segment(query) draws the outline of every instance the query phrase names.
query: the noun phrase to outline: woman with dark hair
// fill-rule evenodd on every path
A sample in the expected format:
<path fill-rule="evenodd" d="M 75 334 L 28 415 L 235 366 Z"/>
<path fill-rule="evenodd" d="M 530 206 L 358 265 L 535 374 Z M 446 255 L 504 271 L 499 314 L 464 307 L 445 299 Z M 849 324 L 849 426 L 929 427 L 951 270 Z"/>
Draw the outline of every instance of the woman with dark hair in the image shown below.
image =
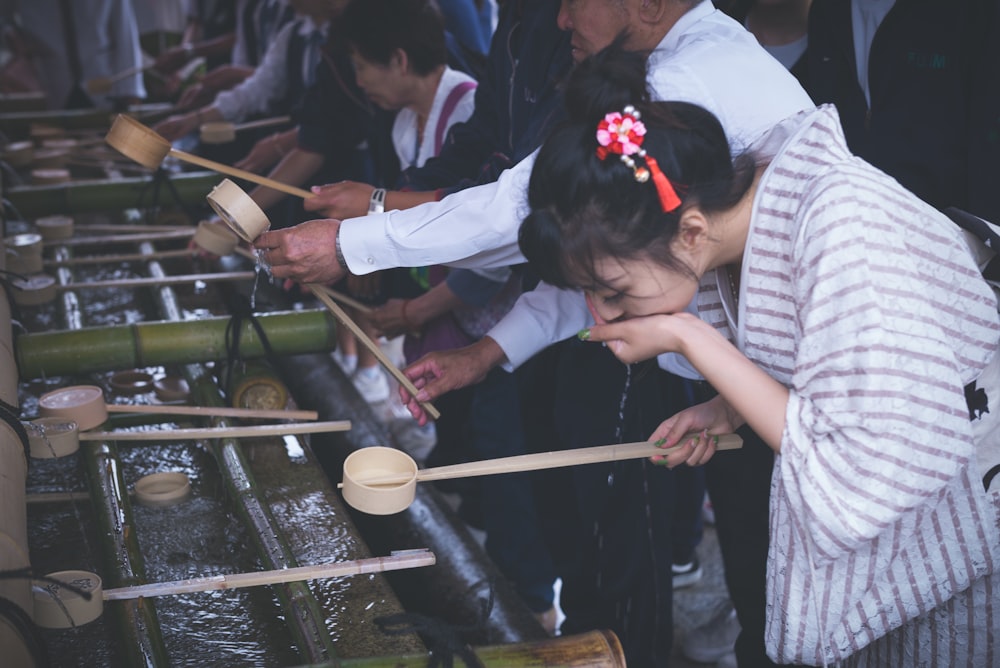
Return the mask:
<path fill-rule="evenodd" d="M 580 333 L 580 339 L 603 342 L 626 364 L 667 352 L 683 354 L 719 394 L 666 420 L 649 438 L 680 449 L 657 459 L 669 466 L 704 463 L 714 455 L 714 436 L 748 424 L 776 452 L 772 482 L 766 642 L 768 653 L 777 662 L 852 666 L 989 665 L 995 661 L 992 639 L 1000 630 L 994 604 L 1000 596 L 1000 485 L 984 474 L 1000 460 L 997 425 L 987 405 L 996 388 L 999 328 L 996 298 L 956 225 L 877 169 L 848 152 L 835 109 L 824 107 L 789 118 L 756 147 L 756 157 L 731 158 L 727 139 L 716 117 L 698 106 L 679 102 L 649 103 L 635 58 L 608 53 L 578 67 L 567 94 L 573 120 L 553 134 L 540 151 L 528 185 L 531 211 L 520 228 L 520 248 L 543 281 L 584 290 L 596 325 Z M 697 296 L 697 315 L 684 311 Z"/>

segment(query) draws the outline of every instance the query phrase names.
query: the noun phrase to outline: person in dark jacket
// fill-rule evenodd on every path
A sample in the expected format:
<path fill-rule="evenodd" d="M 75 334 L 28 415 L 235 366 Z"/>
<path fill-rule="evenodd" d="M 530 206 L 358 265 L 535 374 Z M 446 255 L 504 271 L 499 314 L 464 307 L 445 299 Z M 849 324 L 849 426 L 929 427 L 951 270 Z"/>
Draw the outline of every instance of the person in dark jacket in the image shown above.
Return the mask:
<path fill-rule="evenodd" d="M 983 175 L 995 173 L 1000 160 L 1000 108 L 998 104 L 997 3 L 992 0 L 970 0 L 946 5 L 934 0 L 882 0 L 872 3 L 814 0 L 810 15 L 807 90 L 817 104 L 834 102 L 840 115 L 850 150 L 896 178 L 901 184 L 938 209 L 956 207 L 993 221 L 1000 221 L 1000 189 Z"/>

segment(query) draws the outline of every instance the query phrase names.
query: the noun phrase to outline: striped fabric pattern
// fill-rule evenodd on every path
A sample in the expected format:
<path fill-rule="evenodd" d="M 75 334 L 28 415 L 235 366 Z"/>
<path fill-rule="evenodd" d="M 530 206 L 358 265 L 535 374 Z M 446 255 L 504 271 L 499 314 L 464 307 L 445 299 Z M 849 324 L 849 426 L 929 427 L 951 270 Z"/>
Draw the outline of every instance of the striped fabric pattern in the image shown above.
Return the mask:
<path fill-rule="evenodd" d="M 995 297 L 982 279 L 955 225 L 885 175 L 849 153 L 832 106 L 796 118 L 797 128 L 762 176 L 743 265 L 736 341 L 742 352 L 790 389 L 786 425 L 772 483 L 767 645 L 772 658 L 783 663 L 889 666 L 992 666 L 1000 661 L 992 647 L 1000 629 L 994 606 L 1000 585 L 990 576 L 1000 562 L 1000 493 L 984 493 L 963 388 L 979 376 L 996 350 L 1000 333 Z M 706 275 L 698 300 L 702 316 L 733 339 L 723 302 L 730 304 L 726 282 Z"/>

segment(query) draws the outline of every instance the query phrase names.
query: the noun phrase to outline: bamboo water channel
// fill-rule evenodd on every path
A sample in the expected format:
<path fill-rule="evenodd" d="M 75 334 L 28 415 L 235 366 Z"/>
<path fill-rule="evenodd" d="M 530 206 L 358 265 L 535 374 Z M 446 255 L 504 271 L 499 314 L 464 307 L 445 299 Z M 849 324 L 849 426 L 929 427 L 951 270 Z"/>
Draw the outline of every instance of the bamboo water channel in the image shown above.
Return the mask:
<path fill-rule="evenodd" d="M 35 575 L 77 568 L 100 573 L 105 589 L 122 591 L 140 585 L 302 568 L 315 564 L 367 560 L 397 550 L 430 547 L 440 566 L 401 572 L 273 584 L 243 589 L 107 601 L 100 619 L 74 628 L 38 631 L 51 665 L 264 665 L 419 666 L 429 662 L 424 640 L 413 633 L 389 637 L 379 630 L 374 619 L 415 609 L 460 627 L 479 616 L 485 582 L 494 584 L 495 610 L 468 639 L 486 665 L 619 665 L 620 648 L 612 634 L 596 633 L 550 641 L 433 490 L 421 491 L 414 509 L 374 524 L 346 509 L 322 468 L 334 469 L 353 448 L 394 440 L 329 360 L 337 325 L 323 308 L 273 308 L 288 299 L 258 282 L 256 319 L 280 362 L 269 372 L 263 343 L 250 323 L 243 324 L 240 348 L 246 378 L 257 369 L 268 393 L 278 386 L 306 408 L 318 408 L 320 420 L 351 420 L 350 432 L 305 438 L 288 435 L 132 444 L 109 436 L 120 427 L 139 434 L 169 426 L 235 427 L 230 417 L 113 415 L 101 429 L 109 438 L 81 443 L 78 455 L 26 462 L 21 442 L 10 426 L 0 427 L 3 508 L 25 507 L 24 497 L 54 497 L 6 520 L 0 532 L 23 546 L 5 552 L 0 539 L 0 570 L 25 567 L 28 554 Z M 172 284 L 171 275 L 206 273 L 205 261 L 175 250 L 180 235 L 127 247 L 115 263 L 78 261 L 91 250 L 78 241 L 47 246 L 46 265 L 61 286 L 56 303 L 22 308 L 17 344 L 5 345 L 2 333 L 10 330 L 11 316 L 0 311 L 0 397 L 28 419 L 38 414 L 37 397 L 51 389 L 81 382 L 101 385 L 112 402 L 144 403 L 156 401 L 149 395 L 117 396 L 108 388 L 110 371 L 135 368 L 184 376 L 191 389 L 191 403 L 203 406 L 225 406 L 229 399 L 220 387 L 229 316 L 218 305 L 246 292 L 249 283 Z M 25 186 L 2 191 L 25 219 L 60 213 L 87 218 L 106 235 L 119 223 L 138 224 L 146 211 L 128 210 L 149 197 L 150 178 L 146 176 L 82 182 L 61 188 Z M 191 478 L 192 496 L 179 505 L 159 509 L 135 503 L 130 492 L 137 478 L 164 470 L 181 470 Z M 196 173 L 169 176 L 179 206 L 200 207 L 218 177 Z M 30 608 L 33 593 L 27 580 L 0 580 L 0 597 Z M 0 620 L 0 646 L 6 659 L 30 650 Z M 229 258 L 212 265 L 215 272 L 245 268 L 244 260 Z M 318 388 L 306 368 L 340 382 Z M 73 289 L 84 281 L 105 281 L 99 289 Z"/>

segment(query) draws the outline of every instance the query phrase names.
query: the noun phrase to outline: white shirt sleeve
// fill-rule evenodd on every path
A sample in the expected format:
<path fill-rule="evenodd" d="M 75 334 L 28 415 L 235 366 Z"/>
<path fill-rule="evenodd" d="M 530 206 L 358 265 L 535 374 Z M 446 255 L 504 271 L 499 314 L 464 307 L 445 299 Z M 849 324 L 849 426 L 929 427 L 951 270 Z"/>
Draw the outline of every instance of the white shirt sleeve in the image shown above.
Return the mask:
<path fill-rule="evenodd" d="M 301 22 L 293 21 L 286 25 L 275 38 L 274 42 L 269 46 L 262 61 L 251 76 L 229 91 L 220 92 L 216 97 L 214 104 L 226 120 L 239 123 L 249 117 L 267 113 L 271 108 L 272 101 L 283 96 L 287 85 L 287 59 L 290 39 L 293 32 L 299 28 Z"/>
<path fill-rule="evenodd" d="M 573 290 L 563 290 L 541 282 L 536 289 L 522 295 L 508 314 L 487 333 L 503 350 L 507 358 L 504 368 L 511 370 L 518 367 L 550 344 L 568 338 L 593 323 L 581 292 Z"/>
<path fill-rule="evenodd" d="M 340 229 L 341 246 L 349 269 L 353 274 L 362 275 L 388 268 L 425 266 L 440 264 L 466 268 L 483 268 L 507 266 L 526 262 L 517 244 L 518 228 L 527 211 L 526 192 L 535 154 L 532 154 L 510 169 L 504 171 L 496 182 L 462 190 L 436 202 L 431 202 L 409 209 L 344 220 Z"/>

